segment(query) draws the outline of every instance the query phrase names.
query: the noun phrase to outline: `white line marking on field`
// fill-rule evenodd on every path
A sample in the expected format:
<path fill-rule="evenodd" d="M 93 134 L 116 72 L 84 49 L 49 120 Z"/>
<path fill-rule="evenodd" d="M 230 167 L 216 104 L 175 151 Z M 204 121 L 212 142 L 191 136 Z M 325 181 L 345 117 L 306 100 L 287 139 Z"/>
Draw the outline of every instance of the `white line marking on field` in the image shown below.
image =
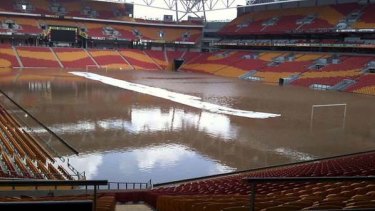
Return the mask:
<path fill-rule="evenodd" d="M 209 111 L 211 112 L 236 116 L 257 119 L 265 119 L 269 118 L 280 117 L 282 114 L 277 114 L 258 112 L 250 111 L 235 109 L 206 102 L 203 102 L 201 98 L 195 96 L 187 95 L 170 91 L 164 89 L 152 87 L 140 84 L 133 83 L 126 81 L 104 76 L 92 73 L 84 72 L 70 72 L 71 74 L 93 80 L 102 82 L 102 83 L 117 87 L 124 89 L 165 99 L 182 104 L 190 106 L 196 108 Z"/>

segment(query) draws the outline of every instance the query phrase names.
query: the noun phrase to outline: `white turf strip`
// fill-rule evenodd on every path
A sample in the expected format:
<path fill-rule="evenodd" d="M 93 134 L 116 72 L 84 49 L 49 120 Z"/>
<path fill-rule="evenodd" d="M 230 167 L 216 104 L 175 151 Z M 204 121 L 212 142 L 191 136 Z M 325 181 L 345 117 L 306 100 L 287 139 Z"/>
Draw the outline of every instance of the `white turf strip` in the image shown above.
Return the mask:
<path fill-rule="evenodd" d="M 164 89 L 152 87 L 144 85 L 132 83 L 126 81 L 100 75 L 92 73 L 84 72 L 70 72 L 71 74 L 93 80 L 99 81 L 106 84 L 124 89 L 133 91 L 144 94 L 150 95 L 168 100 L 200 109 L 205 110 L 216 113 L 257 119 L 263 119 L 275 117 L 279 117 L 282 115 L 277 114 L 258 112 L 242 110 L 235 109 L 214 104 L 206 102 L 203 102 L 201 98 L 197 97 L 174 92 L 169 91 Z"/>

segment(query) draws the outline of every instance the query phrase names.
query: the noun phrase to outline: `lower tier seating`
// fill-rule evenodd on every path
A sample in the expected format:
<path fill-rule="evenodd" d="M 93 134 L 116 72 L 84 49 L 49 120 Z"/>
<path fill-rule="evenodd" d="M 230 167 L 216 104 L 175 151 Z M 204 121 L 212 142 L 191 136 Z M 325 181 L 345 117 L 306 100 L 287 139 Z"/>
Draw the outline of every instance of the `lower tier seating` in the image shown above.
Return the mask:
<path fill-rule="evenodd" d="M 71 48 L 57 48 L 53 49 L 57 56 L 60 61 L 64 67 L 65 68 L 80 68 L 85 67 L 89 65 L 95 65 L 95 64 L 89 56 L 83 49 Z"/>
<path fill-rule="evenodd" d="M 18 67 L 21 65 L 19 65 L 14 51 L 12 47 L 8 45 L 0 45 L 0 68 L 5 68 Z"/>
<path fill-rule="evenodd" d="M 16 47 L 17 51 L 22 63 L 25 67 L 52 67 L 59 68 L 60 66 L 56 59 L 55 55 L 53 53 L 50 48 L 36 47 Z"/>
<path fill-rule="evenodd" d="M 90 50 L 89 52 L 98 65 L 103 66 L 107 66 L 108 69 L 114 69 L 118 70 L 120 69 L 129 70 L 133 69 L 131 65 L 129 65 L 127 61 L 119 54 L 119 52 L 111 50 Z"/>

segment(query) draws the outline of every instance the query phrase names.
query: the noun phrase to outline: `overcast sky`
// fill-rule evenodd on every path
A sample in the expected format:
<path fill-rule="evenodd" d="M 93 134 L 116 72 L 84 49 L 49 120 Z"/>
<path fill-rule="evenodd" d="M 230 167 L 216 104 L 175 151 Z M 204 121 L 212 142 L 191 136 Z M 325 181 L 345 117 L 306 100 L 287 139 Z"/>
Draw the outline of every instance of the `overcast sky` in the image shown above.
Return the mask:
<path fill-rule="evenodd" d="M 149 18 L 156 19 L 154 18 L 162 19 L 164 14 L 169 15 L 173 15 L 174 20 L 176 18 L 176 14 L 175 11 L 157 9 L 153 8 L 147 8 L 149 7 L 135 5 L 134 8 L 134 16 L 137 18 Z M 218 20 L 231 20 L 235 18 L 236 16 L 236 9 L 225 9 L 227 10 L 223 10 L 208 12 L 206 13 L 207 19 L 211 21 Z M 165 7 L 166 7 L 164 1 L 165 0 L 156 0 L 153 4 L 154 6 Z M 237 5 L 245 5 L 246 0 L 234 0 L 234 4 L 231 6 L 234 7 Z M 227 0 L 218 0 L 218 3 L 219 2 L 217 6 L 218 8 L 222 8 L 224 7 L 222 3 L 220 2 L 224 2 Z M 141 0 L 134 0 L 135 3 L 140 2 L 144 2 Z M 204 14 L 202 13 L 197 14 L 201 16 Z M 180 13 L 179 16 L 181 17 L 183 14 Z M 195 16 L 192 13 L 191 16 Z M 131 1 L 126 1 L 129 2 Z"/>

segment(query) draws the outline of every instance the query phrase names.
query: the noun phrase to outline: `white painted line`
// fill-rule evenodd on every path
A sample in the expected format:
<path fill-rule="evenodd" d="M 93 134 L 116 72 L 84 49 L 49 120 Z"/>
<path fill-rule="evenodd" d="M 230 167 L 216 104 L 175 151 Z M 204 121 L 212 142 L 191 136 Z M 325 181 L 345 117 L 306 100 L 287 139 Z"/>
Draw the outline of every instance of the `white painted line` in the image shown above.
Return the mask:
<path fill-rule="evenodd" d="M 150 95 L 168 100 L 200 109 L 209 111 L 215 113 L 231 115 L 235 116 L 251 118 L 258 119 L 264 119 L 276 117 L 280 117 L 282 115 L 277 114 L 258 112 L 250 111 L 235 109 L 214 104 L 206 102 L 203 102 L 201 98 L 194 96 L 187 95 L 170 91 L 163 89 L 129 82 L 92 73 L 84 72 L 70 72 L 71 74 L 93 80 L 102 82 L 102 83 L 121 88 L 128 90 L 134 91 L 140 93 Z"/>

